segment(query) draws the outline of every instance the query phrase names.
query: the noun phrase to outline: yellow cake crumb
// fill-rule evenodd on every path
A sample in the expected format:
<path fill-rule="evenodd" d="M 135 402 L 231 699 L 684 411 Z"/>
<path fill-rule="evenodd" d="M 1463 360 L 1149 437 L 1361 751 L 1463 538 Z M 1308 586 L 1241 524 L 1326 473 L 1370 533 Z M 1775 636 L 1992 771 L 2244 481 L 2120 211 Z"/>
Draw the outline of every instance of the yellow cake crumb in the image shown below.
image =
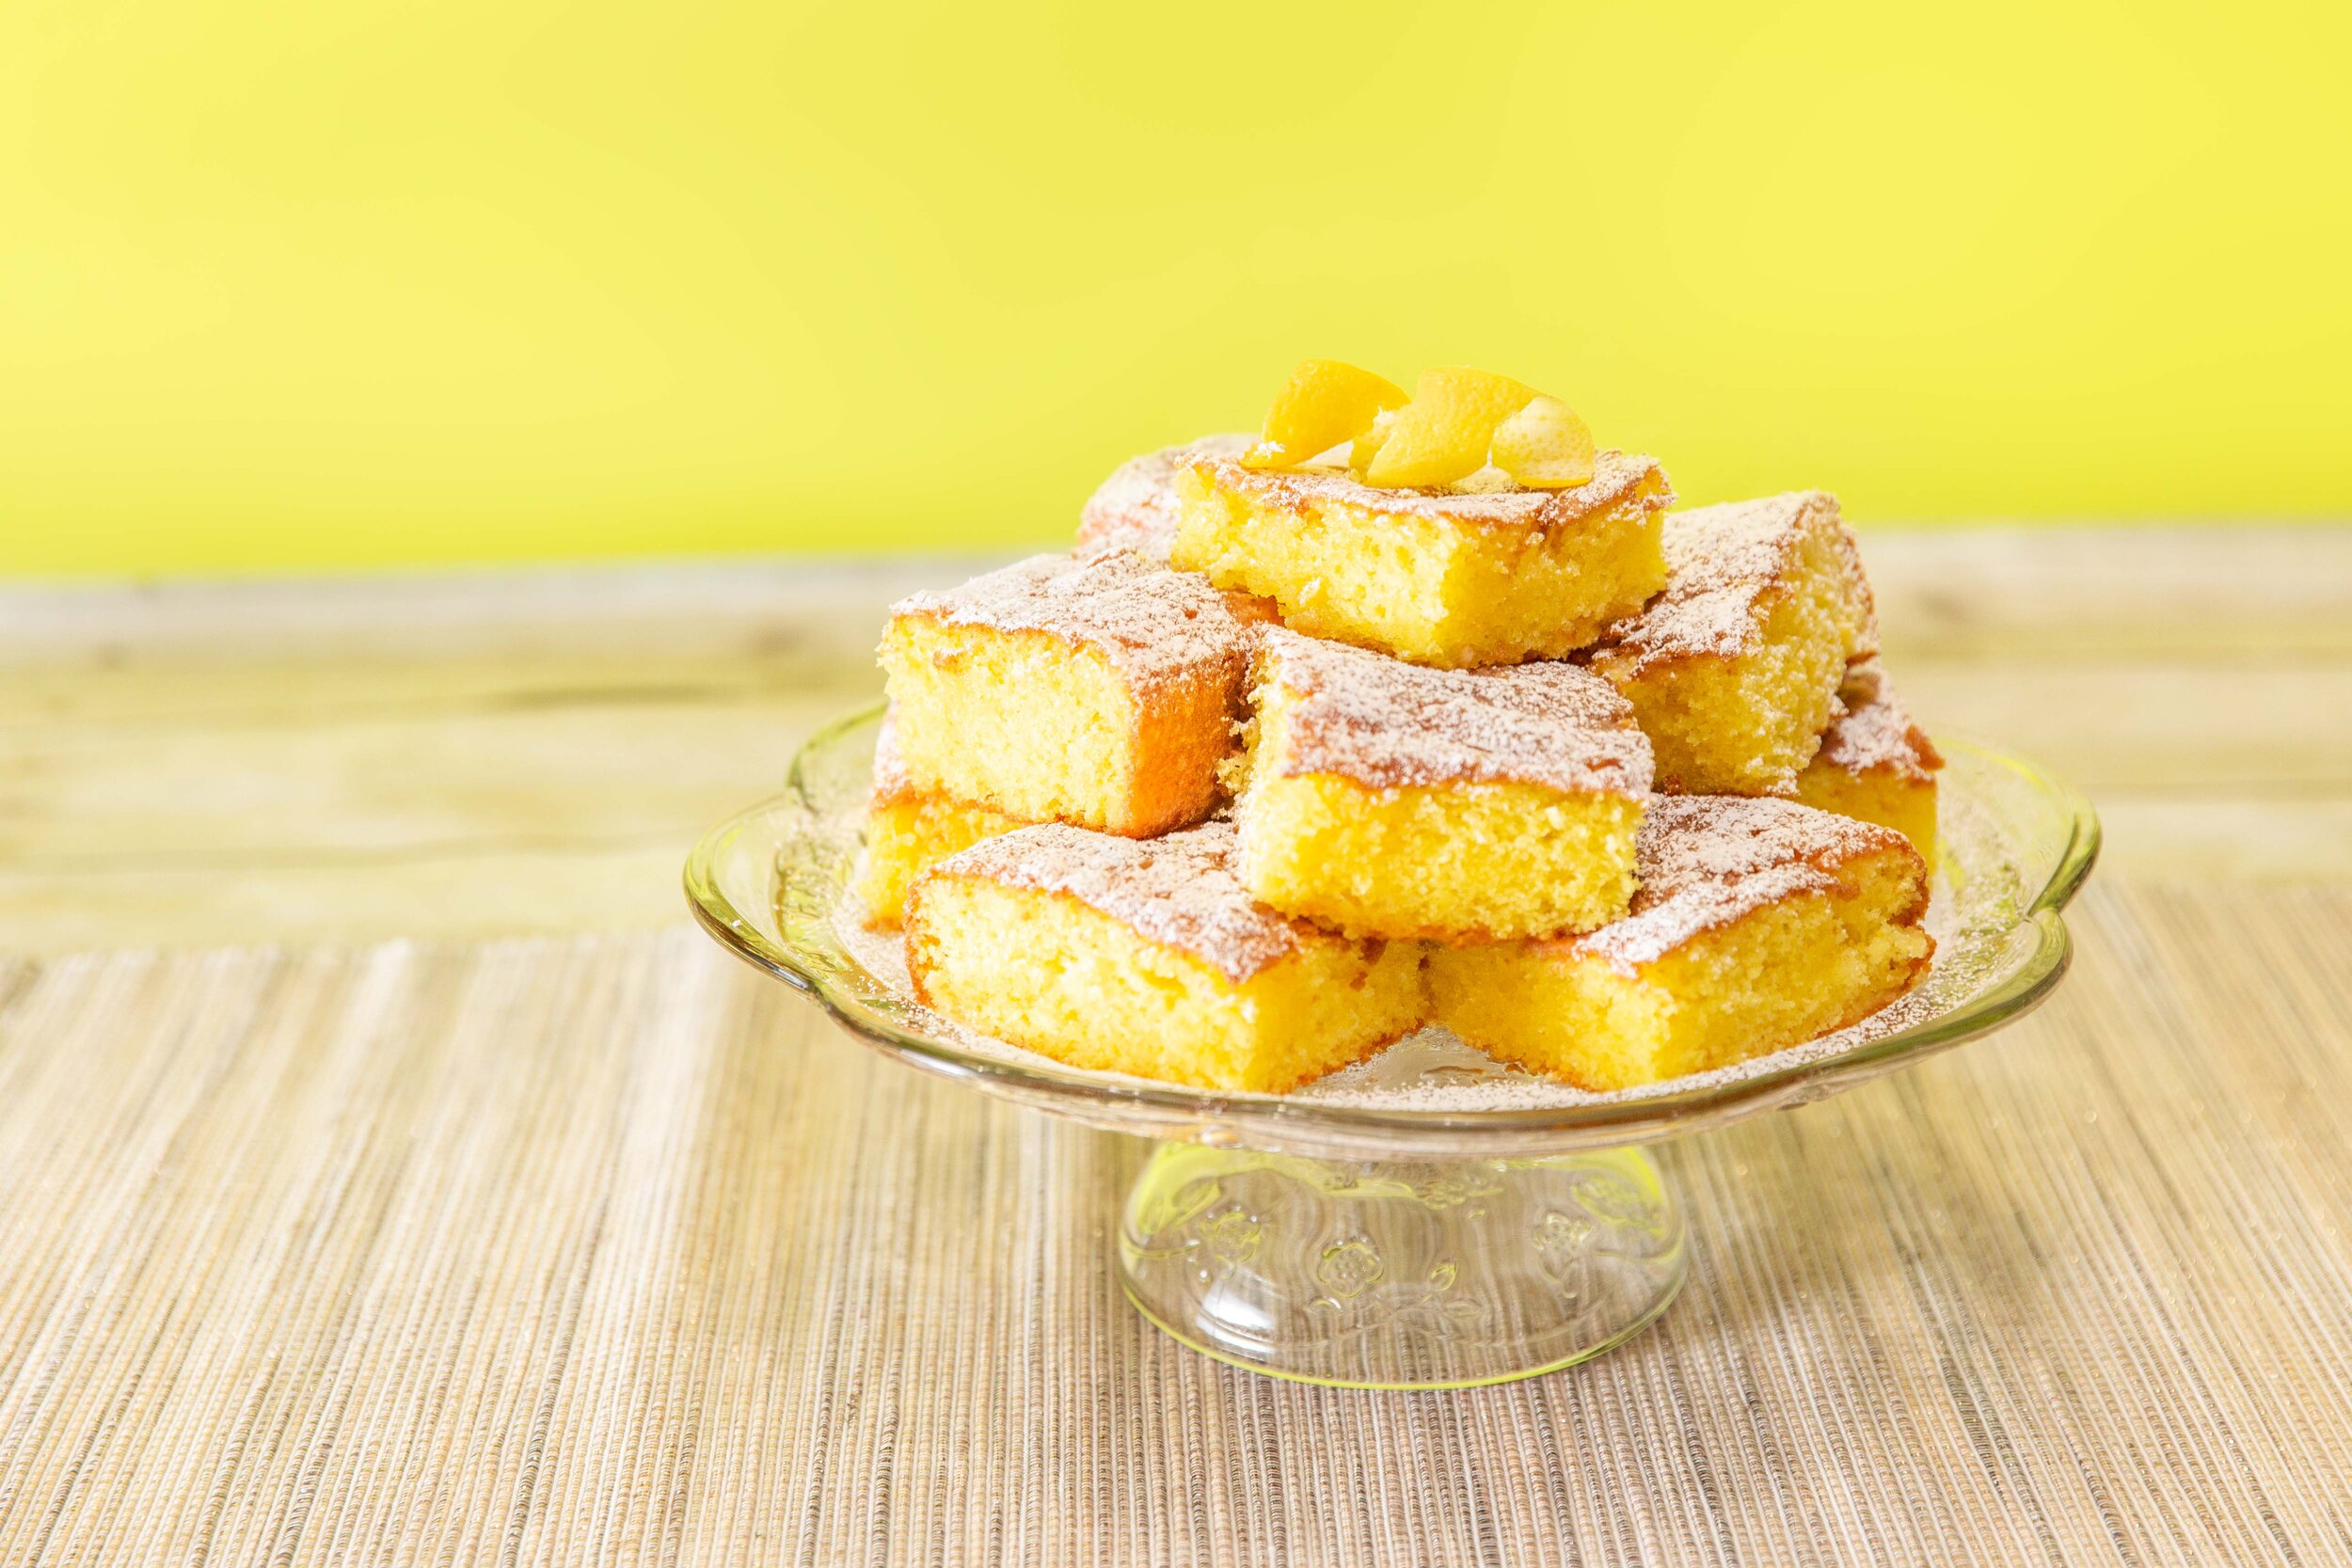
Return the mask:
<path fill-rule="evenodd" d="M 1194 460 L 1204 457 L 1238 458 L 1253 445 L 1253 437 L 1230 434 L 1205 436 L 1184 444 L 1137 455 L 1118 467 L 1092 493 L 1082 509 L 1075 540 L 1080 550 L 1120 546 L 1159 563 L 1168 562 L 1177 526 L 1177 475 Z"/>
<path fill-rule="evenodd" d="M 1587 644 L 1607 626 L 1635 610 L 1666 582 L 1659 517 L 1674 498 L 1663 472 L 1652 459 L 1603 451 L 1591 483 L 1574 488 L 1480 494 L 1378 489 L 1338 471 L 1256 472 L 1229 458 L 1199 457 L 1178 474 L 1177 527 L 1170 562 L 1225 587 L 1274 599 L 1286 625 L 1301 632 L 1377 649 L 1420 664 L 1454 668 L 1560 657 Z"/>
<path fill-rule="evenodd" d="M 1628 696 L 1655 747 L 1660 788 L 1692 795 L 1787 793 L 1818 748 L 1849 661 L 1876 651 L 1876 621 L 1858 554 L 1834 498 L 1820 491 L 1798 493 L 1673 514 L 1662 533 L 1669 577 L 1663 593 L 1642 611 L 1611 626 L 1586 662 Z"/>
<path fill-rule="evenodd" d="M 1057 825 L 1022 829 L 940 862 L 916 880 L 906 915 L 908 963 L 925 1006 L 991 1036 L 1074 1066 L 1215 1089 L 1282 1092 L 1356 1061 L 1420 1026 L 1427 1007 L 1419 950 L 1409 944 L 1354 941 L 1285 919 L 1253 903 L 1232 873 L 1235 841 L 1231 824 L 1218 822 L 1149 842 L 1127 840 Z"/>
<path fill-rule="evenodd" d="M 1232 749 L 1260 607 L 1124 550 L 1107 549 L 1069 557 L 1037 557 L 945 593 L 915 594 L 895 606 L 881 650 L 906 771 L 917 786 L 1030 821 L 1058 820 L 1129 836 L 1148 836 L 1200 821 L 1220 803 L 1219 764 Z"/>
<path fill-rule="evenodd" d="M 1903 993 L 1926 969 L 1934 942 L 1921 926 L 1927 901 L 1927 865 L 1900 834 L 1781 800 L 1661 796 L 1652 800 L 1641 835 L 1641 887 L 1629 918 L 1581 938 L 1432 950 L 1428 961 L 1434 1017 L 1490 1055 L 1593 1090 L 1622 1089 L 1726 1067 L 1856 1022 Z"/>
<path fill-rule="evenodd" d="M 916 877 L 938 861 L 982 841 L 1027 825 L 1017 818 L 933 793 L 879 802 L 869 807 L 851 889 L 866 911 L 866 926 L 875 930 L 896 929 L 902 922 L 907 895 Z"/>
<path fill-rule="evenodd" d="M 1244 784 L 1236 806 L 1243 883 L 1268 907 L 1356 935 L 1459 942 L 1585 930 L 1624 915 L 1632 894 L 1636 831 L 1650 780 L 1650 751 L 1623 699 L 1589 673 L 1556 662 L 1470 673 L 1421 669 L 1370 651 L 1269 630 L 1258 653 Z"/>
<path fill-rule="evenodd" d="M 1795 795 L 1803 803 L 1902 832 L 1931 867 L 1935 863 L 1937 837 L 1937 773 L 1944 762 L 1928 735 L 1917 726 L 1889 683 L 1879 660 L 1870 657 L 1850 668 L 1838 694 L 1839 708 L 1823 735 L 1821 749 L 1797 778 Z"/>
<path fill-rule="evenodd" d="M 915 878 L 936 862 L 981 841 L 1029 825 L 1019 819 L 915 785 L 898 752 L 896 715 L 886 713 L 877 733 L 871 792 L 850 889 L 865 912 L 865 924 L 872 930 L 895 930 L 901 924 L 906 897 Z"/>

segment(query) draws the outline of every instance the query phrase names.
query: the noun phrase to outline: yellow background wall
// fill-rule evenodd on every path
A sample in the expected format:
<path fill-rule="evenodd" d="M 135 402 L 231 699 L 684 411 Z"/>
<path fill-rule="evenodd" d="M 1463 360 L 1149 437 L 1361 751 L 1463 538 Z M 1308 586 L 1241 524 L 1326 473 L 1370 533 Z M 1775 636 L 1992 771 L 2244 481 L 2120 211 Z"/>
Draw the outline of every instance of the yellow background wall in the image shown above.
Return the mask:
<path fill-rule="evenodd" d="M 1866 518 L 2352 514 L 2352 113 L 2343 6 L 2053 4 L 1356 5 L 1317 10 L 1219 0 L 1157 14 L 1091 0 L 1029 7 L 508 0 L 14 0 L 0 23 L 0 571 L 216 570 L 721 550 L 978 546 L 1062 537 L 1092 480 L 1133 449 L 1254 420 L 1295 357 L 1335 354 L 1406 378 L 1429 362 L 1503 369 L 1576 402 L 1604 439 L 1659 451 L 1691 499 L 1821 483 Z"/>

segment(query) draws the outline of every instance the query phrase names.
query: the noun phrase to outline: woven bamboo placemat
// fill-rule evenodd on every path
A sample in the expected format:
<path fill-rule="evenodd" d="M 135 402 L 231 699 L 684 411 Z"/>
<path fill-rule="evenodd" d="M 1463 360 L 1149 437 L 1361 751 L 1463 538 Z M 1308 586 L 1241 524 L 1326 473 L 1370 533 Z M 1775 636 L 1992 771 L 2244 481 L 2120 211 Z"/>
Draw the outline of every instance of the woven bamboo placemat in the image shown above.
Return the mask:
<path fill-rule="evenodd" d="M 1215 1366 L 1159 1338 L 1124 1306 L 1109 1268 L 1116 1204 L 1142 1147 L 1011 1111 L 872 1058 L 693 933 L 365 950 L 95 956 L 0 967 L 0 1562 L 1585 1563 L 2352 1561 L 2352 890 L 2169 887 L 2108 879 L 2078 905 L 2082 960 L 2054 1003 L 2015 1030 L 1831 1101 L 1665 1148 L 1696 1239 L 1691 1285 L 1663 1324 L 1588 1368 L 1490 1391 L 1393 1396 L 1295 1387 Z"/>

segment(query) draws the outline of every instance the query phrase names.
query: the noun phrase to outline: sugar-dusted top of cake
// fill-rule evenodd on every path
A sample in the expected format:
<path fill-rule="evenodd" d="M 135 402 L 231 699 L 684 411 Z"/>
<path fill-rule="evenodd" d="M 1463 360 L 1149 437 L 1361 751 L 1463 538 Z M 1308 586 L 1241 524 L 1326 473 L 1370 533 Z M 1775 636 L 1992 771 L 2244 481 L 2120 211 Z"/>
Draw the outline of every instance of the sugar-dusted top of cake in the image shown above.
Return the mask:
<path fill-rule="evenodd" d="M 1593 480 L 1579 487 L 1554 490 L 1514 489 L 1466 494 L 1445 489 L 1393 489 L 1370 486 L 1343 469 L 1252 470 L 1232 457 L 1197 457 L 1192 464 L 1218 488 L 1272 507 L 1296 511 L 1338 504 L 1383 514 L 1417 516 L 1461 525 L 1542 531 L 1575 525 L 1623 503 L 1635 500 L 1649 512 L 1672 505 L 1674 494 L 1660 465 L 1653 459 L 1609 450 L 1597 454 Z"/>
<path fill-rule="evenodd" d="M 1705 657 L 1731 657 L 1753 647 L 1761 637 L 1766 593 L 1791 584 L 1802 547 L 1812 530 L 1833 530 L 1844 568 L 1859 583 L 1862 571 L 1851 534 L 1840 521 L 1836 498 L 1823 491 L 1804 491 L 1673 513 L 1664 521 L 1661 539 L 1668 569 L 1667 586 L 1641 611 L 1606 629 L 1598 648 L 1610 660 L 1640 670 L 1671 660 Z"/>
<path fill-rule="evenodd" d="M 1782 800 L 1716 796 L 1652 796 L 1637 838 L 1637 890 L 1628 917 L 1582 936 L 1565 940 L 1574 952 L 1601 958 L 1623 974 L 1658 959 L 1694 938 L 1797 893 L 1826 890 L 1836 883 L 1836 868 L 1860 856 L 1891 849 L 1908 850 L 1908 840 L 1890 830 Z"/>
<path fill-rule="evenodd" d="M 1177 524 L 1176 474 L 1198 458 L 1237 457 L 1253 444 L 1253 437 L 1244 435 L 1219 435 L 1133 457 L 1119 467 L 1098 487 L 1083 508 L 1076 538 L 1081 547 L 1117 545 L 1161 562 L 1168 558 Z"/>
<path fill-rule="evenodd" d="M 1850 773 L 1887 771 L 1915 782 L 1926 782 L 1943 764 L 1943 758 L 1894 690 L 1880 661 L 1874 657 L 1849 667 L 1837 696 L 1840 709 L 1824 733 L 1818 761 Z"/>
<path fill-rule="evenodd" d="M 1060 824 L 1028 827 L 981 843 L 936 863 L 932 874 L 989 879 L 1011 887 L 1067 895 L 1130 927 L 1150 941 L 1192 957 L 1238 985 L 1302 947 L 1292 922 L 1254 902 L 1232 869 L 1239 847 L 1232 822 L 1218 819 L 1198 828 L 1150 839 L 1128 839 Z"/>
<path fill-rule="evenodd" d="M 1200 575 L 1178 572 L 1120 547 L 1103 547 L 1068 556 L 1040 555 L 974 578 L 954 589 L 915 593 L 892 606 L 893 617 L 927 617 L 943 625 L 1047 634 L 1073 645 L 1096 650 L 1138 689 L 1237 673 L 1254 646 L 1261 610 L 1256 600 L 1218 590 Z"/>
<path fill-rule="evenodd" d="M 1332 774 L 1381 788 L 1464 782 L 1525 782 L 1574 792 L 1647 793 L 1652 779 L 1653 752 L 1628 703 L 1609 683 L 1581 668 L 1562 663 L 1534 663 L 1470 672 L 1413 666 L 1387 655 L 1270 627 L 1263 635 L 1258 673 L 1286 692 L 1286 749 L 1275 763 L 1286 775 Z"/>

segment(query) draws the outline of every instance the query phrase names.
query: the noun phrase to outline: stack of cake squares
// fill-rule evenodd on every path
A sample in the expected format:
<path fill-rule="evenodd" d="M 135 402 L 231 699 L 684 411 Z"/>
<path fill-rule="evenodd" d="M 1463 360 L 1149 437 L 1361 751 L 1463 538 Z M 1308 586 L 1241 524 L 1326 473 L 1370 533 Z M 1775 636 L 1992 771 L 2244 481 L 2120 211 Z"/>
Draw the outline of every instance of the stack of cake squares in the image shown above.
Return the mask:
<path fill-rule="evenodd" d="M 1213 1089 L 1283 1092 L 1436 1022 L 1503 1062 L 1600 1091 L 1718 1069 L 1854 1022 L 1905 991 L 1925 970 L 1937 756 L 1886 682 L 1867 581 L 1834 497 L 1811 491 L 1681 512 L 1657 461 L 1603 451 L 1585 483 L 1549 489 L 1379 488 L 1343 469 L 1266 470 L 1231 436 L 1135 458 L 1086 505 L 1073 554 L 1039 557 L 896 605 L 880 651 L 890 698 L 853 893 L 876 929 L 903 928 L 910 974 L 924 1005 L 991 1036 L 1072 1064 Z"/>

